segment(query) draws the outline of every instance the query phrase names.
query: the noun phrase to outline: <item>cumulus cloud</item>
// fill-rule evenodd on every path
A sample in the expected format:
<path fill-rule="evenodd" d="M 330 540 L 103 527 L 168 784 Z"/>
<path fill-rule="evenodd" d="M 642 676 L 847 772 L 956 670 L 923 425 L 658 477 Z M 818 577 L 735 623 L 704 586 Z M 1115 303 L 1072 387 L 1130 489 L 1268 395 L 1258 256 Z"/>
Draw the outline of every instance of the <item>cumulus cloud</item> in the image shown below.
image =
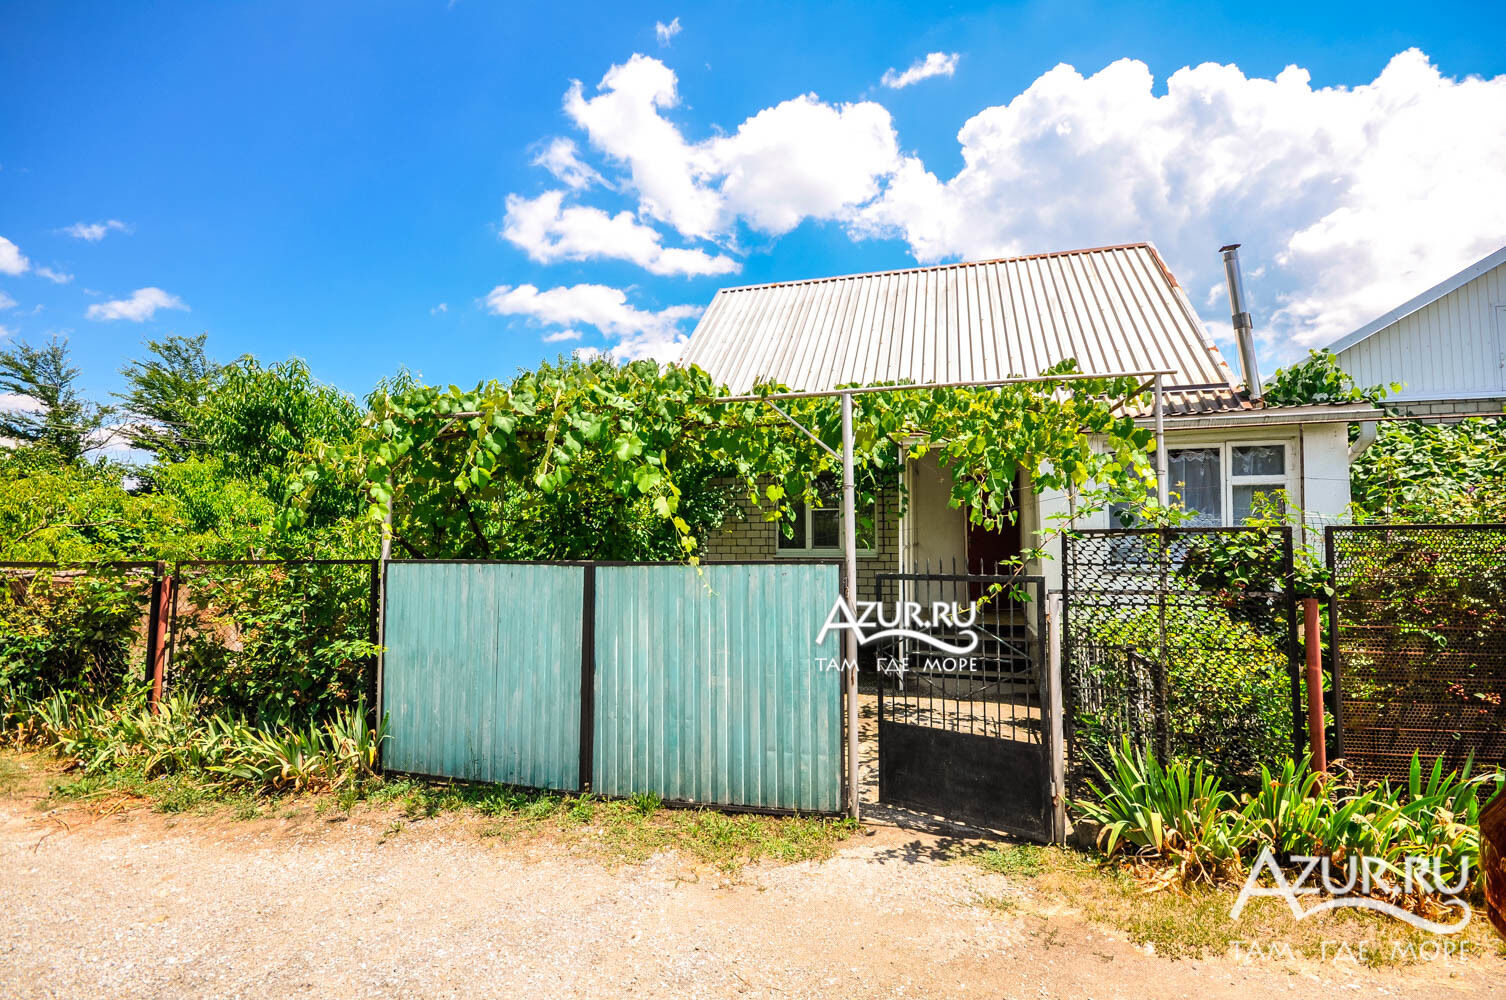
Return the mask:
<path fill-rule="evenodd" d="M 64 228 L 63 232 L 75 238 L 96 243 L 101 241 L 112 231 L 127 232 L 128 228 L 124 222 L 114 219 L 91 223 L 79 222 Z"/>
<path fill-rule="evenodd" d="M 914 63 L 902 72 L 892 67 L 883 74 L 881 81 L 883 86 L 893 89 L 900 89 L 929 78 L 940 76 L 950 77 L 954 75 L 959 58 L 959 53 L 932 52 Z"/>
<path fill-rule="evenodd" d="M 658 42 L 661 46 L 668 46 L 672 39 L 681 32 L 682 28 L 679 18 L 675 16 L 670 23 L 656 22 L 655 31 Z"/>
<path fill-rule="evenodd" d="M 663 247 L 659 231 L 638 222 L 629 210 L 610 215 L 599 208 L 563 205 L 564 191 L 549 191 L 533 199 L 508 195 L 502 235 L 541 263 L 599 258 L 612 258 L 630 261 L 656 275 L 714 275 L 732 273 L 740 267 L 732 257 L 693 249 Z"/>
<path fill-rule="evenodd" d="M 598 284 L 583 284 L 556 287 L 543 291 L 530 283 L 517 286 L 499 285 L 485 297 L 485 306 L 493 315 L 525 317 L 546 326 L 570 329 L 580 325 L 590 326 L 616 342 L 609 352 L 621 361 L 649 357 L 667 360 L 678 357 L 686 339 L 682 323 L 701 314 L 701 306 L 675 305 L 656 311 L 640 309 L 628 303 L 626 293 L 620 289 Z"/>
<path fill-rule="evenodd" d="M 0 292 L 0 311 L 8 310 L 13 308 L 17 305 L 17 301 L 1 289 Z"/>
<path fill-rule="evenodd" d="M 565 95 L 565 111 L 586 134 L 592 146 L 626 169 L 645 216 L 668 224 L 689 239 L 725 238 L 739 219 L 763 234 L 781 235 L 805 219 L 841 219 L 878 193 L 882 180 L 900 164 L 897 142 L 889 112 L 874 102 L 831 105 L 808 93 L 759 112 L 729 134 L 692 142 L 662 113 L 679 105 L 676 74 L 659 60 L 636 54 L 625 63 L 611 68 L 590 98 L 577 80 Z"/>
<path fill-rule="evenodd" d="M 556 343 L 580 340 L 583 335 L 581 331 L 573 329 L 566 329 L 552 332 L 543 336 L 542 340 L 546 343 Z"/>
<path fill-rule="evenodd" d="M 429 310 L 431 315 L 435 315 L 447 313 L 448 307 L 446 302 L 440 302 Z"/>
<path fill-rule="evenodd" d="M 532 164 L 543 167 L 571 189 L 579 190 L 595 185 L 610 186 L 597 170 L 581 161 L 576 144 L 573 140 L 563 137 L 555 137 L 532 160 Z"/>
<path fill-rule="evenodd" d="M 188 306 L 178 297 L 154 286 L 135 290 L 129 298 L 91 304 L 85 313 L 89 319 L 104 321 L 125 320 L 140 322 L 151 319 L 158 309 L 188 310 Z"/>
<path fill-rule="evenodd" d="M 0 235 L 0 274 L 15 276 L 21 275 L 31 268 L 30 261 L 20 250 L 15 243 Z"/>
<path fill-rule="evenodd" d="M 1049 71 L 1007 104 L 983 109 L 958 131 L 964 167 L 949 179 L 940 179 L 917 158 L 907 157 L 879 198 L 862 208 L 853 234 L 900 236 L 921 262 L 1154 239 L 1188 288 L 1212 290 L 1214 333 L 1228 339 L 1216 246 L 1242 241 L 1248 269 L 1267 268 L 1249 287 L 1263 336 L 1285 358 L 1341 335 L 1502 244 L 1506 224 L 1506 147 L 1506 77 L 1450 79 L 1414 48 L 1395 56 L 1373 82 L 1353 87 L 1312 88 L 1307 71 L 1291 66 L 1273 79 L 1247 78 L 1236 66 L 1207 64 L 1174 72 L 1159 97 L 1147 66 L 1126 58 L 1086 77 L 1064 64 Z"/>
<path fill-rule="evenodd" d="M 45 266 L 39 266 L 34 269 L 37 275 L 57 284 L 66 284 L 72 281 L 74 276 Z"/>
<path fill-rule="evenodd" d="M 0 393 L 0 411 L 39 413 L 45 411 L 45 404 L 40 400 L 24 394 L 10 393 Z"/>

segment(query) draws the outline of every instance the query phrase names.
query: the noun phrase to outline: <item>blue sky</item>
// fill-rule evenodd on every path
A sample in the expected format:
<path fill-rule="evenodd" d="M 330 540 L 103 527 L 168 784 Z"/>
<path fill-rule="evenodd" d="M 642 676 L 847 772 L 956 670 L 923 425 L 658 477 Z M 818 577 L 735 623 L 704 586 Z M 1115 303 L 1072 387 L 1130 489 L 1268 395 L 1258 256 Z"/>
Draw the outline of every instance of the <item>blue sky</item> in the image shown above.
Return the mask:
<path fill-rule="evenodd" d="M 1506 5 L 1139 4 L 1041 3 L 974 5 L 501 5 L 443 1 L 405 4 L 4 4 L 0 19 L 0 327 L 6 340 L 69 336 L 92 393 L 119 388 L 117 370 L 146 337 L 207 331 L 214 356 L 305 357 L 319 376 L 357 394 L 404 363 L 434 382 L 468 384 L 577 348 L 665 356 L 719 286 L 1149 239 L 1161 248 L 1215 335 L 1226 340 L 1227 310 L 1218 290 L 1217 245 L 1241 240 L 1265 353 L 1280 361 L 1332 339 L 1506 242 Z"/>

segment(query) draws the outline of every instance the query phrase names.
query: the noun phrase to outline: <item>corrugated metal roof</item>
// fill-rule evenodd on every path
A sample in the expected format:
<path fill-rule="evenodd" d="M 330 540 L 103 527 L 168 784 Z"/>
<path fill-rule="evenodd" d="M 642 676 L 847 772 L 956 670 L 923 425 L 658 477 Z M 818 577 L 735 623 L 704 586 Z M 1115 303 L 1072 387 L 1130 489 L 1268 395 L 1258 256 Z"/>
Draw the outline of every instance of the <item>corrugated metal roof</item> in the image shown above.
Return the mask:
<path fill-rule="evenodd" d="M 758 381 L 775 381 L 801 391 L 889 381 L 942 382 L 1033 375 L 1069 357 L 1090 373 L 1171 368 L 1168 385 L 1190 387 L 1177 396 L 1183 413 L 1239 407 L 1230 369 L 1200 324 L 1185 295 L 1151 244 L 1143 243 L 1004 259 L 724 289 L 717 293 L 689 341 L 681 361 L 700 366 L 735 392 L 746 392 Z"/>

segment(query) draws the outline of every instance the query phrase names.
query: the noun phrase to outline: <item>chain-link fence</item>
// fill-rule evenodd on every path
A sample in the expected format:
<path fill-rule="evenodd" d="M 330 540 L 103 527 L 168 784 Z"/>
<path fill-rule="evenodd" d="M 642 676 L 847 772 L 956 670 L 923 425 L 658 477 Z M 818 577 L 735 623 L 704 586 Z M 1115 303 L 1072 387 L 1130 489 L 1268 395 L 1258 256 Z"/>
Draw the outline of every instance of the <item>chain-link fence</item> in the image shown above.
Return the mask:
<path fill-rule="evenodd" d="M 1093 763 L 1103 764 L 1108 749 L 1125 739 L 1162 757 L 1189 756 L 1206 760 L 1227 775 L 1247 775 L 1262 762 L 1290 754 L 1303 738 L 1293 589 L 1291 529 L 1219 528 L 1081 530 L 1064 541 L 1064 684 L 1069 781 L 1093 778 Z"/>
<path fill-rule="evenodd" d="M 1414 752 L 1429 761 L 1442 755 L 1446 767 L 1457 768 L 1472 758 L 1477 766 L 1506 767 L 1506 550 L 1506 525 L 1377 525 L 1330 527 L 1325 536 L 1334 595 L 1330 608 L 1330 670 L 1336 690 L 1337 737 L 1335 750 L 1359 777 L 1404 779 Z"/>

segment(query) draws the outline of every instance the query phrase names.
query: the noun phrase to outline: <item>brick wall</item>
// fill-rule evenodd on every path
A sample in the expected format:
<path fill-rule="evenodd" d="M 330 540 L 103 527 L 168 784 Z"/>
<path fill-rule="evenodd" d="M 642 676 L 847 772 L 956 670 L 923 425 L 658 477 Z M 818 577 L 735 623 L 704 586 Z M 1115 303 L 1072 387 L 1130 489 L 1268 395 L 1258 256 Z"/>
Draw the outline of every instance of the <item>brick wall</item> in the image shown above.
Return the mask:
<path fill-rule="evenodd" d="M 1382 401 L 1381 405 L 1389 409 L 1393 409 L 1407 415 L 1420 416 L 1460 413 L 1475 413 L 1501 415 L 1506 405 L 1506 396 L 1496 398 L 1425 401 Z"/>
<path fill-rule="evenodd" d="M 765 511 L 750 503 L 745 494 L 737 499 L 737 505 L 719 529 L 706 540 L 703 555 L 705 562 L 730 562 L 779 558 L 800 559 L 798 555 L 780 555 L 777 545 L 781 525 L 765 519 Z M 880 572 L 895 572 L 899 562 L 899 500 L 897 489 L 884 492 L 879 498 L 876 527 L 875 550 L 871 553 L 860 552 L 858 558 L 859 599 L 873 599 L 876 592 L 875 575 Z M 822 553 L 821 558 L 832 558 L 835 554 Z"/>

